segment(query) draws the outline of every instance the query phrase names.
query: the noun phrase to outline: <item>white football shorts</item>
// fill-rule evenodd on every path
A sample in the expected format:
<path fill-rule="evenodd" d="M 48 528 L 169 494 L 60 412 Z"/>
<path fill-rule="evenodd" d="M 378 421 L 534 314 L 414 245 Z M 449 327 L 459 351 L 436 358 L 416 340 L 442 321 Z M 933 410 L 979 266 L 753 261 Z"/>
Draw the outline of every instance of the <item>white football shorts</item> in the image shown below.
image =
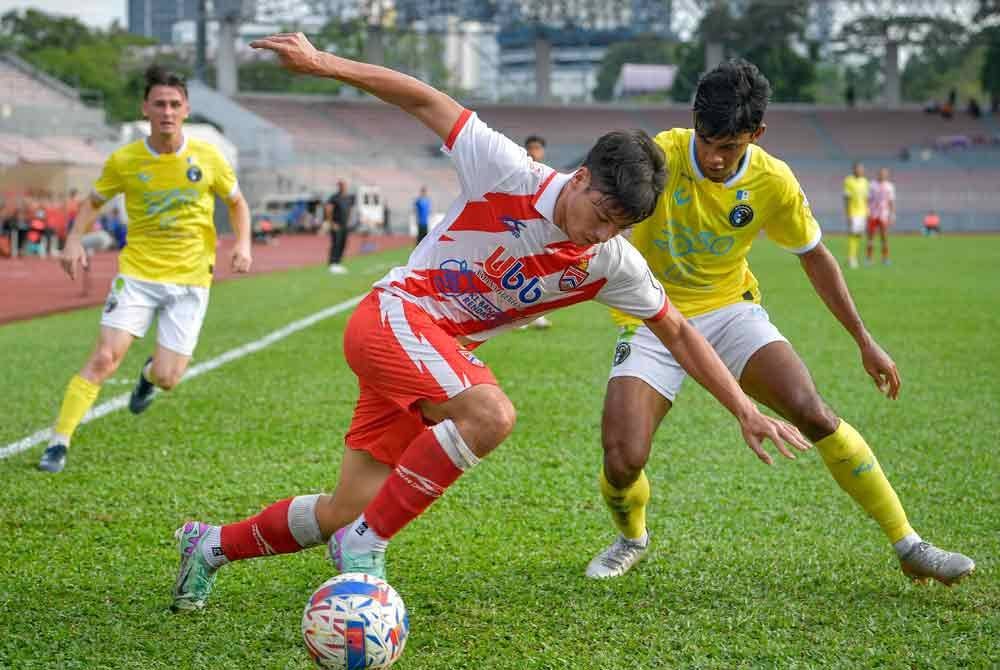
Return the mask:
<path fill-rule="evenodd" d="M 209 299 L 209 289 L 205 287 L 174 284 L 142 280 L 120 274 L 114 279 L 104 307 L 101 325 L 126 331 L 138 338 L 143 338 L 154 318 L 158 315 L 157 343 L 167 349 L 185 356 L 191 356 L 195 349 L 206 313 Z"/>
<path fill-rule="evenodd" d="M 704 336 L 734 377 L 739 380 L 745 366 L 753 354 L 767 344 L 777 341 L 787 341 L 770 321 L 766 310 L 760 305 L 750 302 L 740 302 L 689 319 L 689 323 Z M 622 328 L 617 344 L 609 378 L 624 377 L 635 377 L 643 380 L 664 397 L 673 402 L 687 374 L 669 351 L 645 324 L 635 328 Z"/>
<path fill-rule="evenodd" d="M 849 234 L 856 235 L 864 235 L 867 222 L 867 218 L 864 216 L 854 216 L 849 218 Z"/>

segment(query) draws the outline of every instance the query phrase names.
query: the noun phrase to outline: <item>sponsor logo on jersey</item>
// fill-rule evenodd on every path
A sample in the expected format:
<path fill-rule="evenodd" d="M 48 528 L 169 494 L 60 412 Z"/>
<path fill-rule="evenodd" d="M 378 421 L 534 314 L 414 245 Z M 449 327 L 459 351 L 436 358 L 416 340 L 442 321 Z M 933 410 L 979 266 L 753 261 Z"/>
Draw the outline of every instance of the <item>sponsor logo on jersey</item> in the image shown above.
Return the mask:
<path fill-rule="evenodd" d="M 462 347 L 458 347 L 458 353 L 471 363 L 476 366 L 481 367 L 485 367 L 485 364 L 479 359 L 470 351 Z"/>
<path fill-rule="evenodd" d="M 503 289 L 517 292 L 518 299 L 524 304 L 530 304 L 536 302 L 541 298 L 542 292 L 539 279 L 535 277 L 528 279 L 524 273 L 524 262 L 514 257 L 504 257 L 507 252 L 504 246 L 499 246 L 483 263 L 483 273 L 499 285 Z"/>
<path fill-rule="evenodd" d="M 141 171 L 137 173 L 137 177 L 140 181 L 144 183 L 148 183 L 152 179 L 152 175 L 148 173 Z"/>
<path fill-rule="evenodd" d="M 754 211 L 748 204 L 738 204 L 729 212 L 729 221 L 732 226 L 736 228 L 742 228 L 749 224 L 754 219 Z"/>
<path fill-rule="evenodd" d="M 468 268 L 468 262 L 463 259 L 447 259 L 439 265 L 440 272 L 434 275 L 432 282 L 435 288 L 441 295 L 452 298 L 467 312 L 478 320 L 497 325 L 508 322 L 510 318 L 478 290 L 476 284 L 476 274 Z"/>
<path fill-rule="evenodd" d="M 521 231 L 526 225 L 524 222 L 508 216 L 501 216 L 500 220 L 511 234 L 512 234 L 514 238 L 521 238 Z"/>
<path fill-rule="evenodd" d="M 616 346 L 613 364 L 615 366 L 619 365 L 625 361 L 629 356 L 631 352 L 631 345 L 627 342 L 618 342 Z"/>
<path fill-rule="evenodd" d="M 745 201 L 749 200 L 750 194 L 748 190 L 737 190 L 736 195 L 736 201 Z"/>
<path fill-rule="evenodd" d="M 589 258 L 583 258 L 573 265 L 566 268 L 559 279 L 559 287 L 560 291 L 570 291 L 579 287 L 589 276 L 588 267 L 589 269 Z"/>
<path fill-rule="evenodd" d="M 691 197 L 686 187 L 681 187 L 677 188 L 673 193 L 674 202 L 679 206 L 683 206 L 687 204 L 691 201 Z"/>

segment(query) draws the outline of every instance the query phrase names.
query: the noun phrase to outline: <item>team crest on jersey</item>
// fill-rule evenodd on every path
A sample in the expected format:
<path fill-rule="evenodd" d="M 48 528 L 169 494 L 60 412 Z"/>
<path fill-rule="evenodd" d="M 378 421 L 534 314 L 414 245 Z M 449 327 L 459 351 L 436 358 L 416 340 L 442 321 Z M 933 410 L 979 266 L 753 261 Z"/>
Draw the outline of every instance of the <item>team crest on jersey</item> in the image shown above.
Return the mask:
<path fill-rule="evenodd" d="M 520 238 L 522 229 L 527 225 L 525 223 L 512 217 L 506 216 L 501 216 L 500 218 L 501 222 L 513 236 L 515 238 Z"/>
<path fill-rule="evenodd" d="M 187 170 L 186 175 L 189 181 L 193 182 L 197 182 L 201 180 L 203 175 L 199 167 L 195 165 L 191 165 Z"/>
<path fill-rule="evenodd" d="M 566 268 L 559 279 L 559 287 L 560 291 L 570 291 L 576 289 L 586 280 L 589 275 L 588 269 L 589 267 L 589 258 L 582 258 L 576 263 Z"/>
<path fill-rule="evenodd" d="M 478 367 L 485 367 L 485 364 L 472 353 L 463 347 L 458 347 L 458 353 L 472 364 Z"/>
<path fill-rule="evenodd" d="M 628 358 L 631 352 L 631 348 L 629 342 L 618 342 L 615 349 L 615 353 L 613 363 L 614 367 L 622 363 Z"/>
<path fill-rule="evenodd" d="M 746 226 L 754 219 L 754 211 L 748 204 L 738 204 L 729 212 L 729 221 L 732 226 L 736 228 L 741 228 Z"/>

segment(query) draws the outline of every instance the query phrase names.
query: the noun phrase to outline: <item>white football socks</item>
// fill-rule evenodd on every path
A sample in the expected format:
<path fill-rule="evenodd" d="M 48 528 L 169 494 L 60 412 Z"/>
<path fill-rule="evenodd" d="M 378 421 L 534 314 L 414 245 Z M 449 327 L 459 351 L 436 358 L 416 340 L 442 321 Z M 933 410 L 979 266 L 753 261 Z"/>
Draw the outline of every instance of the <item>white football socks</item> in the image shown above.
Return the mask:
<path fill-rule="evenodd" d="M 351 554 L 360 554 L 372 552 L 385 552 L 389 541 L 383 538 L 370 528 L 362 514 L 348 529 L 344 536 L 342 544 L 343 550 Z"/>

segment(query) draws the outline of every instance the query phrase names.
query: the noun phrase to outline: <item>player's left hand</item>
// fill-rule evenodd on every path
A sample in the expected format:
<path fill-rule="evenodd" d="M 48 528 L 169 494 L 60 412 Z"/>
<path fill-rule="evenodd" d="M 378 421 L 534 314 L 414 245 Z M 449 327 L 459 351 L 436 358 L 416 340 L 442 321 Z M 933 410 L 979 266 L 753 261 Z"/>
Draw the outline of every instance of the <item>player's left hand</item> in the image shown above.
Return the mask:
<path fill-rule="evenodd" d="M 282 66 L 293 72 L 304 74 L 319 74 L 323 71 L 319 64 L 321 54 L 301 32 L 295 33 L 277 33 L 261 39 L 250 41 L 250 47 L 257 49 L 268 49 L 277 55 Z"/>
<path fill-rule="evenodd" d="M 249 272 L 252 263 L 252 259 L 249 242 L 238 242 L 234 247 L 231 254 L 231 266 L 233 271 L 239 273 L 244 273 Z"/>
<path fill-rule="evenodd" d="M 896 365 L 890 356 L 873 340 L 861 347 L 861 355 L 863 367 L 873 380 L 877 388 L 891 399 L 897 399 L 901 383 L 899 373 Z"/>

